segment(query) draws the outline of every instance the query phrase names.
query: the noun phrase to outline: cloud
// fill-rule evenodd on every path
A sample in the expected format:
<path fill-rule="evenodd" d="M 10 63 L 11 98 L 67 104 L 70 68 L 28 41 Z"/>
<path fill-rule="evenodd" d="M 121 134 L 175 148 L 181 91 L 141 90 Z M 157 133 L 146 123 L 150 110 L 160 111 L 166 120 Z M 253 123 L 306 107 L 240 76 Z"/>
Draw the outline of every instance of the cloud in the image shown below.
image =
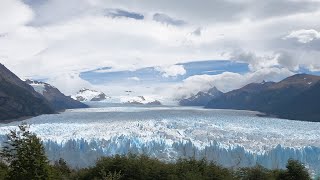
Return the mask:
<path fill-rule="evenodd" d="M 187 24 L 185 21 L 177 19 L 175 19 L 165 14 L 159 13 L 155 13 L 153 16 L 153 20 L 164 24 L 170 25 L 181 26 Z"/>
<path fill-rule="evenodd" d="M 185 70 L 183 65 L 168 65 L 170 66 L 166 66 L 156 67 L 155 70 L 160 72 L 161 74 L 162 72 L 162 76 L 167 78 L 171 77 L 175 77 L 177 76 L 186 74 L 186 70 Z"/>
<path fill-rule="evenodd" d="M 257 56 L 255 53 L 251 52 L 246 52 L 241 50 L 237 50 L 233 52 L 232 52 L 229 59 L 232 60 L 236 61 L 245 62 L 249 64 L 249 67 L 251 71 L 255 71 L 263 68 L 267 68 L 272 67 L 277 65 L 276 55 L 265 55 Z"/>
<path fill-rule="evenodd" d="M 269 19 L 277 17 L 289 16 L 303 13 L 316 12 L 319 8 L 320 2 L 311 0 L 300 1 L 292 0 L 270 0 L 261 2 L 253 0 L 241 0 L 237 1 L 225 0 L 203 0 L 200 2 L 196 0 L 187 0 L 183 1 L 183 5 L 180 1 L 164 0 L 160 1 L 156 0 L 148 0 L 147 2 L 141 3 L 137 0 L 120 0 L 115 3 L 120 6 L 124 5 L 130 9 L 133 9 L 137 11 L 141 10 L 148 11 L 152 11 L 156 10 L 165 14 L 171 14 L 178 18 L 186 19 L 192 23 L 205 23 L 212 22 L 210 23 L 233 22 L 240 21 L 244 19 L 260 20 Z"/>
<path fill-rule="evenodd" d="M 300 67 L 298 62 L 299 62 L 295 57 L 295 55 L 294 54 L 287 51 L 283 51 L 278 53 L 277 60 L 279 64 L 280 65 L 289 69 L 293 71 L 298 71 Z"/>
<path fill-rule="evenodd" d="M 49 83 L 54 86 L 57 87 L 63 92 L 67 95 L 72 95 L 79 91 L 82 88 L 89 88 L 89 89 L 93 87 L 90 83 L 80 78 L 78 73 L 65 73 L 56 76 L 49 79 L 48 82 Z"/>
<path fill-rule="evenodd" d="M 32 78 L 55 79 L 69 73 L 76 74 L 105 67 L 111 68 L 98 70 L 102 72 L 132 71 L 149 67 L 160 67 L 158 71 L 167 79 L 172 78 L 177 83 L 187 75 L 186 68 L 173 65 L 194 61 L 213 60 L 228 60 L 244 62 L 249 64 L 249 73 L 247 67 L 240 75 L 280 67 L 296 72 L 297 68 L 305 68 L 310 71 L 316 71 L 320 69 L 319 55 L 320 49 L 320 43 L 318 37 L 320 26 L 320 1 L 310 0 L 303 1 L 289 0 L 273 0 L 261 2 L 250 0 L 231 1 L 227 0 L 204 0 L 200 2 L 196 0 L 179 1 L 165 0 L 149 0 L 143 3 L 136 0 L 67 0 L 47 0 L 43 1 L 31 0 L 3 0 L 0 4 L 0 61 L 21 76 Z M 213 67 L 205 70 L 209 73 L 218 69 Z M 141 79 L 145 82 L 142 76 L 136 75 Z M 74 85 L 81 86 L 81 82 Z M 297 39 L 297 42 L 288 39 Z M 304 30 L 303 34 L 298 30 Z M 282 39 L 287 36 L 287 40 Z"/>
<path fill-rule="evenodd" d="M 320 37 L 320 32 L 317 31 L 313 29 L 308 29 L 310 30 L 304 29 L 300 29 L 302 30 L 293 31 L 288 35 L 283 38 L 284 39 L 297 39 L 298 42 L 303 43 L 308 43 L 316 39 L 319 39 Z"/>
<path fill-rule="evenodd" d="M 132 12 L 127 11 L 119 9 L 110 9 L 106 10 L 106 15 L 109 16 L 114 17 L 112 18 L 123 17 L 130 18 L 138 20 L 142 20 L 144 19 L 144 15 L 138 13 Z"/>
<path fill-rule="evenodd" d="M 196 35 L 197 36 L 201 36 L 202 29 L 203 28 L 199 27 L 197 29 L 192 32 L 192 34 Z"/>
<path fill-rule="evenodd" d="M 140 81 L 140 78 L 136 77 L 129 77 L 128 80 L 139 81 Z"/>
<path fill-rule="evenodd" d="M 37 0 L 23 0 L 32 10 L 34 14 L 34 18 L 29 23 L 30 26 L 34 26 L 38 27 L 50 25 L 55 24 L 61 24 L 80 17 L 84 17 L 88 15 L 98 15 L 96 14 L 104 15 L 103 9 L 97 8 L 95 1 L 85 0 L 67 0 L 69 1 L 61 0 L 45 0 L 41 1 Z"/>
<path fill-rule="evenodd" d="M 220 91 L 227 92 L 242 87 L 250 83 L 259 83 L 263 81 L 279 81 L 289 76 L 294 74 L 294 73 L 285 68 L 277 68 L 264 68 L 254 72 L 249 72 L 245 74 L 234 73 L 230 72 L 226 72 L 216 75 L 198 75 L 192 76 L 184 80 L 182 84 L 176 86 L 173 91 L 174 96 L 178 99 L 182 97 L 187 97 L 200 91 L 206 91 L 213 87 L 217 87 Z"/>
<path fill-rule="evenodd" d="M 292 0 L 270 0 L 266 1 L 247 1 L 250 12 L 244 12 L 250 14 L 252 18 L 257 19 L 269 18 L 278 17 L 288 16 L 301 13 L 308 13 L 318 11 L 319 9 L 320 2 L 319 1 L 307 0 L 302 1 Z"/>
<path fill-rule="evenodd" d="M 32 20 L 33 16 L 33 13 L 31 9 L 26 5 L 22 3 L 18 0 L 3 0 L 1 1 L 0 10 L 0 34 L 2 34 L 10 32 L 21 26 L 25 25 L 27 23 Z"/>

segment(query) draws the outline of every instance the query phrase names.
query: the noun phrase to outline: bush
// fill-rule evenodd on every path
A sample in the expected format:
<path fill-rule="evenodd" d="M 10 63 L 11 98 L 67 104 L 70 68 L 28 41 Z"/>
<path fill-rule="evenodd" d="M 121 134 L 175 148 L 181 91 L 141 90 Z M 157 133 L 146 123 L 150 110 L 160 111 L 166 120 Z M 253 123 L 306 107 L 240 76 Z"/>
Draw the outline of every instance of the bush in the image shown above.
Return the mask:
<path fill-rule="evenodd" d="M 248 168 L 241 168 L 235 172 L 235 177 L 236 179 L 247 180 L 272 180 L 279 179 L 279 174 L 281 174 L 283 170 L 270 170 L 263 167 L 259 165 L 256 165 L 256 166 Z"/>
<path fill-rule="evenodd" d="M 286 171 L 282 172 L 280 175 L 280 179 L 287 180 L 310 180 L 311 178 L 307 170 L 304 165 L 299 162 L 300 161 L 289 159 L 286 168 L 287 168 Z"/>
<path fill-rule="evenodd" d="M 7 136 L 8 140 L 5 144 L 1 153 L 2 158 L 9 164 L 7 178 L 9 179 L 40 180 L 49 178 L 49 164 L 46 156 L 45 155 L 45 151 L 40 139 L 36 137 L 36 135 L 28 131 L 28 126 L 24 124 L 19 126 L 19 131 L 11 131 Z"/>
<path fill-rule="evenodd" d="M 1 162 L 0 163 L 0 180 L 4 180 L 8 173 L 8 166 L 5 164 Z"/>
<path fill-rule="evenodd" d="M 50 177 L 51 179 L 55 179 L 64 180 L 71 179 L 72 174 L 73 172 L 69 167 L 66 162 L 62 159 L 60 159 L 53 164 L 55 165 L 50 166 Z"/>

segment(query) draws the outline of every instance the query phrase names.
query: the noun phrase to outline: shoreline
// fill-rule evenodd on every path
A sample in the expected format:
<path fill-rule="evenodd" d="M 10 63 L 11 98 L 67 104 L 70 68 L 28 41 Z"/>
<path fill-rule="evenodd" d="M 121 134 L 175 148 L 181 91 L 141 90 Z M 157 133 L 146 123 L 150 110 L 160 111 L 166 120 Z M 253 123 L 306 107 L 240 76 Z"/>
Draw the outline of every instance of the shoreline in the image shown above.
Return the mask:
<path fill-rule="evenodd" d="M 23 117 L 12 119 L 6 120 L 2 120 L 1 119 L 0 124 L 9 124 L 13 122 L 17 122 L 21 121 L 19 122 L 32 118 L 37 116 L 23 116 Z"/>

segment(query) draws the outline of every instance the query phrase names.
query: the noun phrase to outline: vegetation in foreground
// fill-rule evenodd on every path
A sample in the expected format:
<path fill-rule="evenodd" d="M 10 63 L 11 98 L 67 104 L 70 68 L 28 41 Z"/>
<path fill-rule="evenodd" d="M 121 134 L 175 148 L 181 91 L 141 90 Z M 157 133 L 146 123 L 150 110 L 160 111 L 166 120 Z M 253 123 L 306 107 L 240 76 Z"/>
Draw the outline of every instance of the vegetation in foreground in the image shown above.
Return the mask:
<path fill-rule="evenodd" d="M 36 135 L 29 132 L 26 125 L 21 125 L 18 131 L 11 131 L 8 135 L 8 141 L 1 150 L 0 175 L 0 180 L 44 180 L 48 179 L 61 180 L 67 180 L 71 179 L 78 180 L 111 180 L 160 179 L 169 179 L 173 180 L 178 179 L 189 180 L 212 180 L 234 180 L 307 180 L 311 178 L 306 169 L 302 164 L 294 160 L 289 160 L 285 170 L 269 170 L 259 166 L 248 168 L 231 169 L 225 168 L 214 163 L 205 160 L 181 159 L 174 163 L 166 163 L 143 155 L 139 156 L 133 155 L 124 156 L 104 157 L 97 161 L 96 165 L 92 167 L 76 170 L 69 168 L 65 161 L 61 159 L 53 164 L 50 164 L 45 154 L 44 148 L 40 140 Z"/>

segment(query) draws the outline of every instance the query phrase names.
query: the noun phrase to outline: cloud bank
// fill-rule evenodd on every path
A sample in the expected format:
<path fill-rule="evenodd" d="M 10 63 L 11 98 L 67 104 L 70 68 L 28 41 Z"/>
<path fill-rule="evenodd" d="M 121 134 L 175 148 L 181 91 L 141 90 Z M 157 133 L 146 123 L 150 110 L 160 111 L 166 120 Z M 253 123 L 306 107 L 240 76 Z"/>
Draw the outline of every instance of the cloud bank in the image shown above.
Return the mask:
<path fill-rule="evenodd" d="M 106 0 L 48 0 L 44 1 L 30 0 L 2 0 L 0 4 L 0 62 L 7 66 L 20 76 L 29 78 L 46 79 L 53 84 L 68 94 L 83 86 L 93 86 L 92 82 L 85 81 L 78 76 L 83 72 L 108 67 L 107 71 L 117 72 L 124 71 L 134 71 L 142 68 L 153 67 L 160 72 L 163 78 L 169 78 L 184 77 L 181 81 L 162 85 L 190 90 L 179 90 L 179 96 L 190 94 L 200 89 L 205 89 L 213 85 L 225 91 L 241 86 L 246 83 L 265 80 L 277 80 L 294 73 L 299 73 L 303 68 L 309 72 L 316 72 L 320 70 L 319 52 L 320 48 L 320 0 L 297 1 L 293 0 L 274 0 L 266 1 L 242 0 L 238 1 L 224 0 L 204 0 L 200 2 L 196 0 L 177 1 L 167 0 L 160 1 L 152 0 L 142 2 L 135 0 L 120 0 L 116 1 Z M 248 63 L 249 69 L 245 74 L 234 72 L 221 72 L 223 74 L 186 76 L 190 72 L 179 64 L 189 62 L 202 61 L 205 60 L 227 60 Z M 141 86 L 140 76 L 132 76 L 128 81 L 136 82 Z M 158 85 L 153 87 L 153 93 L 159 93 L 158 89 L 164 89 Z M 64 80 L 71 83 L 64 84 Z M 152 86 L 146 83 L 145 87 Z M 169 88 L 175 91 L 177 88 Z"/>

